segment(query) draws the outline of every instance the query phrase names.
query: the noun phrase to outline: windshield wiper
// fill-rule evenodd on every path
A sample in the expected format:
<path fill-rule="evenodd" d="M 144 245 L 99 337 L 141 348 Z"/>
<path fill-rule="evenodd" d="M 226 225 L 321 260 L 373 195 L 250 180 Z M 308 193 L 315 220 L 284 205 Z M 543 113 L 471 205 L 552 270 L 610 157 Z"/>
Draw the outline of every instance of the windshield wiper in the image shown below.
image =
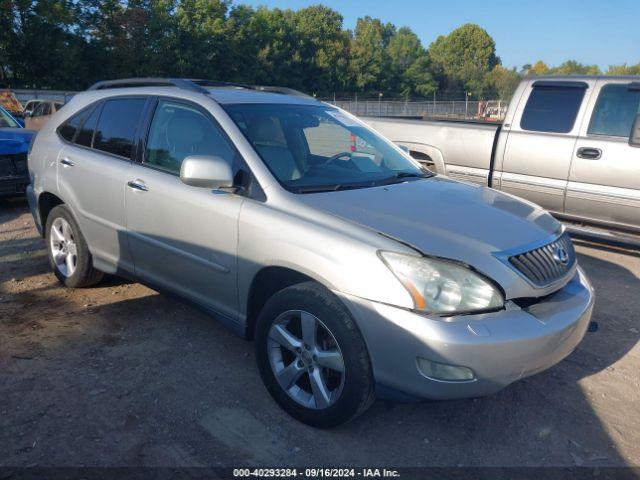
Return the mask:
<path fill-rule="evenodd" d="M 399 180 L 410 178 L 428 178 L 433 176 L 434 174 L 430 172 L 411 172 L 401 171 L 390 177 L 389 177 L 380 181 L 381 184 L 391 184 L 395 183 Z"/>
<path fill-rule="evenodd" d="M 365 188 L 373 186 L 373 182 L 369 182 L 362 184 L 347 184 L 325 185 L 306 186 L 298 187 L 295 190 L 296 193 L 315 193 L 354 189 Z"/>

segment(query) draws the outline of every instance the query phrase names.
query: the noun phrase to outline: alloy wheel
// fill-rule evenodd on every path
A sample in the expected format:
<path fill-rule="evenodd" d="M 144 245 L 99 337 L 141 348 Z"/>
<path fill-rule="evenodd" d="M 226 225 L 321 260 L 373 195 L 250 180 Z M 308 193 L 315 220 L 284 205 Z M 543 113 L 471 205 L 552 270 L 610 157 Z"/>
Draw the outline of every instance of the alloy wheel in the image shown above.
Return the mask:
<path fill-rule="evenodd" d="M 57 269 L 64 277 L 71 277 L 76 270 L 78 257 L 77 252 L 77 248 L 71 226 L 68 221 L 61 217 L 58 217 L 52 222 L 50 234 L 50 244 L 52 256 Z"/>
<path fill-rule="evenodd" d="M 279 315 L 273 323 L 269 331 L 268 342 L 268 355 L 271 368 L 280 387 L 295 401 L 306 408 L 323 409 L 330 407 L 338 400 L 344 386 L 345 376 L 345 369 L 343 356 L 335 337 L 323 322 L 312 314 L 301 310 L 290 310 Z"/>

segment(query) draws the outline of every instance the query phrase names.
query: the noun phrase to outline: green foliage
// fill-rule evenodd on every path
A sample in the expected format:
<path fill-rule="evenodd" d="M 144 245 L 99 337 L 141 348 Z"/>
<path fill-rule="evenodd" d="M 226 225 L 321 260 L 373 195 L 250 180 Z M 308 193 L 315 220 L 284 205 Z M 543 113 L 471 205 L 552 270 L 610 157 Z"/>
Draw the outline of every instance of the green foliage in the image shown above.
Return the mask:
<path fill-rule="evenodd" d="M 476 97 L 482 97 L 487 87 L 486 77 L 500 61 L 495 52 L 495 43 L 491 36 L 483 29 L 477 25 L 471 24 L 465 24 L 447 35 L 438 37 L 429 47 L 429 55 L 432 61 L 443 71 L 446 78 L 447 88 L 451 93 L 455 92 L 459 94 L 470 93 Z"/>
<path fill-rule="evenodd" d="M 621 65 L 610 65 L 606 73 L 608 75 L 640 75 L 640 63 L 634 65 L 629 65 L 625 64 Z"/>
<path fill-rule="evenodd" d="M 99 80 L 137 76 L 176 76 L 292 87 L 322 97 L 352 95 L 406 99 L 431 96 L 435 92 L 438 98 L 462 99 L 468 91 L 472 98 L 509 98 L 523 75 L 541 75 L 600 74 L 596 65 L 584 65 L 572 60 L 551 68 L 541 61 L 517 71 L 500 66 L 494 41 L 488 33 L 477 25 L 467 24 L 435 40 L 427 51 L 413 31 L 368 16 L 358 19 L 354 32 L 345 30 L 339 13 L 321 4 L 297 10 L 233 5 L 232 0 L 0 0 L 0 82 L 16 87 L 82 89 Z M 606 74 L 640 75 L 640 65 L 611 65 Z"/>
<path fill-rule="evenodd" d="M 561 64 L 561 65 L 550 70 L 550 74 L 555 75 L 599 75 L 602 73 L 600 69 L 597 65 L 584 65 L 576 61 L 572 60 L 568 60 Z"/>
<path fill-rule="evenodd" d="M 391 23 L 384 24 L 379 20 L 368 16 L 358 19 L 350 48 L 351 54 L 350 65 L 357 90 L 369 93 L 376 91 L 382 92 L 387 90 L 391 75 L 390 69 L 391 61 L 388 49 L 389 43 L 395 32 L 395 28 Z"/>
<path fill-rule="evenodd" d="M 403 98 L 408 99 L 413 96 L 427 96 L 437 90 L 437 84 L 431 71 L 429 59 L 426 51 L 422 46 L 416 34 L 406 27 L 402 27 L 392 37 L 387 48 L 390 61 L 390 70 L 391 86 L 395 91 L 400 93 Z"/>
<path fill-rule="evenodd" d="M 492 71 L 486 76 L 487 83 L 495 92 L 499 100 L 509 101 L 518 85 L 522 79 L 521 75 L 517 72 L 515 68 L 511 69 L 507 69 L 500 65 L 496 65 Z"/>

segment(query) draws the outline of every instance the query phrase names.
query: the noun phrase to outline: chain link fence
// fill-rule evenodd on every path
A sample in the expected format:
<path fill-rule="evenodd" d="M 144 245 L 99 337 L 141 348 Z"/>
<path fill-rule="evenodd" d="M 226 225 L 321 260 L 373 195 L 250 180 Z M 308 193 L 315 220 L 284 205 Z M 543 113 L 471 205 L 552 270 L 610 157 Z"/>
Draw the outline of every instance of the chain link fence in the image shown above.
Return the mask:
<path fill-rule="evenodd" d="M 65 103 L 71 99 L 77 92 L 73 91 L 51 90 L 23 89 L 12 89 L 12 91 L 21 103 L 24 105 L 27 101 L 36 99 L 45 100 L 53 100 Z"/>
<path fill-rule="evenodd" d="M 424 118 L 434 118 L 460 120 L 501 121 L 505 116 L 508 103 L 494 100 L 486 101 L 413 101 L 389 100 L 335 100 L 331 99 L 326 101 L 348 111 L 353 114 L 359 116 L 403 117 Z"/>
<path fill-rule="evenodd" d="M 353 99 L 343 100 L 323 99 L 327 102 L 333 104 L 358 116 L 404 117 L 461 120 L 500 121 L 504 118 L 508 104 L 497 100 L 479 101 L 449 100 L 425 101 L 381 100 L 361 100 Z M 14 89 L 14 94 L 23 105 L 28 101 L 34 99 L 43 99 L 67 102 L 76 92 L 72 91 L 50 90 Z"/>

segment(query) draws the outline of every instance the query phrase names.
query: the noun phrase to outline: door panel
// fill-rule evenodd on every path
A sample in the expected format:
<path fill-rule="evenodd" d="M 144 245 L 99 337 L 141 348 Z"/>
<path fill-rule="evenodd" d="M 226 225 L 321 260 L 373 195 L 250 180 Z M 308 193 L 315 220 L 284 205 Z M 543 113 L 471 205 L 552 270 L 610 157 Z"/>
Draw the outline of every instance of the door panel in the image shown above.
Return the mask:
<path fill-rule="evenodd" d="M 129 178 L 136 183 L 144 185 L 147 191 L 127 186 L 125 196 L 128 236 L 135 263 L 135 272 L 141 279 L 175 292 L 233 318 L 237 313 L 236 259 L 238 219 L 243 197 L 223 192 L 213 192 L 209 189 L 188 186 L 182 183 L 178 176 L 140 165 L 134 165 Z"/>
<path fill-rule="evenodd" d="M 640 110 L 640 85 L 625 79 L 608 79 L 598 81 L 594 94 L 591 99 L 589 108 L 592 113 L 588 122 L 584 122 L 573 155 L 566 200 L 566 214 L 621 228 L 640 228 L 640 148 L 629 145 L 629 139 L 634 122 Z"/>
<path fill-rule="evenodd" d="M 581 120 L 584 116 L 592 84 L 592 80 L 578 81 L 533 80 L 526 86 L 511 124 L 504 124 L 502 135 L 507 136 L 502 158 L 496 158 L 496 184 L 503 190 L 531 201 L 551 211 L 560 213 L 564 212 L 564 203 L 567 183 L 574 146 L 578 135 Z"/>
<path fill-rule="evenodd" d="M 127 231 L 137 276 L 149 282 L 185 296 L 236 321 L 238 310 L 237 279 L 237 253 L 239 213 L 244 197 L 234 194 L 186 185 L 178 178 L 183 160 L 190 155 L 215 155 L 233 164 L 237 153 L 211 115 L 200 107 L 183 101 L 163 98 L 158 100 L 149 126 L 142 162 L 134 165 L 128 180 L 125 194 Z"/>
<path fill-rule="evenodd" d="M 572 153 L 575 142 L 575 137 L 559 134 L 548 134 L 537 132 L 513 131 L 509 132 L 504 154 L 503 169 L 500 182 L 501 190 L 517 195 L 533 202 L 549 210 L 557 212 L 563 212 L 564 206 L 564 198 Z"/>
<path fill-rule="evenodd" d="M 133 265 L 125 238 L 124 205 L 124 184 L 131 166 L 131 161 L 121 160 L 105 154 L 73 145 L 67 145 L 62 150 L 58 160 L 58 182 L 59 190 L 74 212 L 93 255 L 113 267 L 114 273 L 117 267 L 133 272 Z M 101 269 L 106 267 L 101 262 Z"/>
<path fill-rule="evenodd" d="M 608 138 L 580 138 L 577 142 L 569 179 L 566 202 L 566 214 L 603 222 L 616 224 L 622 227 L 629 226 L 640 228 L 640 149 L 629 145 L 626 139 Z M 600 149 L 602 153 L 600 159 L 587 159 L 578 157 L 578 150 L 584 148 Z"/>

